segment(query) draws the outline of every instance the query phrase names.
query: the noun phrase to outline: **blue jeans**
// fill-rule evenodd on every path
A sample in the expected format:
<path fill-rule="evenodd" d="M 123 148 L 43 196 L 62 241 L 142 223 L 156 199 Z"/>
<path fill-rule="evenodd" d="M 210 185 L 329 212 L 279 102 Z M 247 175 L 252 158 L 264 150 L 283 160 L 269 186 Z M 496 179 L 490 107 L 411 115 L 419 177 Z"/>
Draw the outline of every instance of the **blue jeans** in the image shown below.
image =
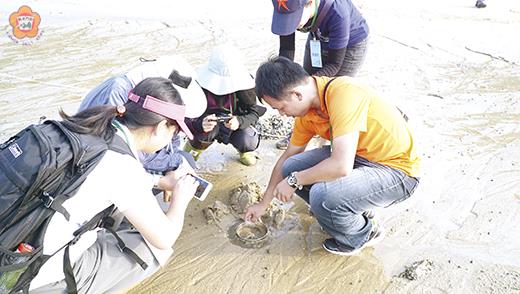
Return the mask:
<path fill-rule="evenodd" d="M 411 196 L 419 182 L 418 178 L 411 177 L 399 170 L 356 156 L 353 170 L 350 175 L 326 182 L 320 182 L 306 186 L 301 190 L 297 190 L 296 194 L 309 203 L 312 212 L 323 229 L 341 245 L 355 249 L 360 248 L 367 240 L 372 228 L 372 223 L 361 214 L 376 207 L 386 207 L 404 200 Z M 304 170 L 312 167 L 331 156 L 330 146 L 326 146 L 295 155 L 286 160 L 283 166 L 283 174 L 286 178 L 291 172 Z"/>

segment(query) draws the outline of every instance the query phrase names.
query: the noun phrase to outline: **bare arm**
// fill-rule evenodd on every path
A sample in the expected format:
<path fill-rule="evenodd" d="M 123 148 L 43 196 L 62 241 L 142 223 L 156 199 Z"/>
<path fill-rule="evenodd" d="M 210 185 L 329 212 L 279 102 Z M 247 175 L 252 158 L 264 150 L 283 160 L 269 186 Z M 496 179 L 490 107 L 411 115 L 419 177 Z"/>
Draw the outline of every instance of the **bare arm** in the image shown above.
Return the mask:
<path fill-rule="evenodd" d="M 147 240 L 154 246 L 160 249 L 170 249 L 177 239 L 182 229 L 184 220 L 184 214 L 190 200 L 191 200 L 198 185 L 195 179 L 190 176 L 185 176 L 177 181 L 172 191 L 173 198 L 166 213 L 164 213 L 154 198 L 152 201 L 143 201 L 140 206 L 127 209 L 123 213 L 134 226 L 143 236 Z"/>
<path fill-rule="evenodd" d="M 247 220 L 255 221 L 264 214 L 271 201 L 274 197 L 274 191 L 276 187 L 283 179 L 282 172 L 282 168 L 285 161 L 292 156 L 301 153 L 305 150 L 306 146 L 302 146 L 300 147 L 289 144 L 287 149 L 285 151 L 279 158 L 274 167 L 266 190 L 263 195 L 262 201 L 247 208 L 244 218 Z"/>
<path fill-rule="evenodd" d="M 308 169 L 299 172 L 296 177 L 298 181 L 298 184 L 305 185 L 313 184 L 313 183 L 333 180 L 342 177 L 347 176 L 352 172 L 359 138 L 359 132 L 353 132 L 335 138 L 332 143 L 333 145 L 331 157 L 324 160 L 318 164 Z"/>
<path fill-rule="evenodd" d="M 331 156 L 312 167 L 305 170 L 300 171 L 296 174 L 296 178 L 299 185 L 308 185 L 320 182 L 330 181 L 342 177 L 349 175 L 353 169 L 359 134 L 358 132 L 354 132 L 337 137 L 333 141 L 333 148 Z M 275 197 L 283 201 L 288 201 L 292 198 L 295 188 L 291 187 L 284 179 L 275 187 L 272 193 Z"/>

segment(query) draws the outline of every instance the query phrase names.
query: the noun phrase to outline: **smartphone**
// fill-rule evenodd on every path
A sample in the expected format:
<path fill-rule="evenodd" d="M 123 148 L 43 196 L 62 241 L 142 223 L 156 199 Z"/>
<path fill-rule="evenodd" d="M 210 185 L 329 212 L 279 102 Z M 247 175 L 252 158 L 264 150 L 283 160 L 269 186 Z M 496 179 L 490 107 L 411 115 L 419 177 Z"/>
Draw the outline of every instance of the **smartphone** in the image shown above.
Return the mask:
<path fill-rule="evenodd" d="M 209 193 L 212 188 L 213 184 L 209 182 L 204 179 L 200 178 L 201 177 L 194 175 L 190 175 L 192 176 L 196 179 L 199 184 L 194 195 L 195 198 L 201 201 L 203 201 Z"/>

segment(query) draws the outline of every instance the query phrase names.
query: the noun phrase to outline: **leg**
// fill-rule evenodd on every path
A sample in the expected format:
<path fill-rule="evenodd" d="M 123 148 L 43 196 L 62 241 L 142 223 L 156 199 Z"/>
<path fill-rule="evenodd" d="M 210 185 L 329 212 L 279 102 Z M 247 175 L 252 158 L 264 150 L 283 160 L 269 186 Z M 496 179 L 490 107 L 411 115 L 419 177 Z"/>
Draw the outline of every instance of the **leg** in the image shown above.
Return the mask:
<path fill-rule="evenodd" d="M 355 76 L 360 67 L 363 63 L 366 56 L 368 40 L 366 37 L 364 40 L 353 46 L 347 48 L 343 62 L 342 66 L 336 76 Z M 310 51 L 310 45 L 311 36 L 309 35 L 306 43 L 304 59 L 304 68 L 306 72 L 312 75 L 314 73 L 319 69 L 311 66 Z M 325 63 L 328 57 L 328 52 L 325 48 L 325 43 L 322 42 L 322 58 Z"/>
<path fill-rule="evenodd" d="M 193 157 L 196 162 L 204 150 L 208 148 L 215 140 L 219 132 L 219 125 L 216 125 L 214 129 L 207 133 L 201 133 L 193 130 L 193 136 L 194 136 L 193 140 L 190 140 L 185 143 L 183 150 L 188 153 Z"/>
<path fill-rule="evenodd" d="M 286 160 L 283 165 L 282 170 L 283 176 L 287 177 L 291 172 L 304 170 L 314 166 L 325 159 L 329 157 L 331 153 L 330 146 L 323 146 L 323 147 L 304 152 L 293 156 Z M 302 190 L 297 190 L 296 194 L 309 203 L 309 193 L 311 189 L 312 185 L 307 185 L 309 186 L 304 186 Z"/>
<path fill-rule="evenodd" d="M 126 245 L 148 264 L 148 268 L 144 270 L 133 260 L 120 251 L 117 246 L 117 241 L 111 234 L 104 230 L 98 232 L 98 237 L 95 243 L 85 251 L 75 263 L 73 267 L 73 271 L 76 279 L 78 289 L 78 293 L 110 293 L 124 291 L 135 285 L 154 273 L 159 270 L 160 266 L 140 234 L 134 230 L 122 230 L 118 231 L 118 235 L 122 238 Z M 43 294 L 44 293 L 65 293 L 66 284 L 64 280 L 51 284 L 32 290 L 31 293 Z"/>
<path fill-rule="evenodd" d="M 218 124 L 217 124 L 214 129 L 209 132 L 205 133 L 201 133 L 195 132 L 193 133 L 194 137 L 194 139 L 189 141 L 190 145 L 196 149 L 203 150 L 207 149 L 212 143 L 216 140 L 219 133 L 219 129 L 220 125 Z"/>
<path fill-rule="evenodd" d="M 342 66 L 336 76 L 351 76 L 351 77 L 355 76 L 359 69 L 363 63 L 366 56 L 368 40 L 368 37 L 355 45 L 347 48 Z"/>
<path fill-rule="evenodd" d="M 258 133 L 256 129 L 252 127 L 250 127 L 243 129 L 238 129 L 232 132 L 229 142 L 241 153 L 253 151 L 258 148 L 260 142 L 260 138 Z"/>
<path fill-rule="evenodd" d="M 259 145 L 260 141 L 260 137 L 257 131 L 254 127 L 250 126 L 250 127 L 244 129 L 240 129 L 233 131 L 230 137 L 229 142 L 239 151 L 240 157 L 240 162 L 247 166 L 251 166 L 256 164 L 258 157 L 257 153 L 252 151 L 257 149 Z"/>
<path fill-rule="evenodd" d="M 401 171 L 386 166 L 371 162 L 361 157 L 356 157 L 354 169 L 351 175 L 328 182 L 317 183 L 312 186 L 309 194 L 311 209 L 320 224 L 340 245 L 353 249 L 359 248 L 367 241 L 373 225 L 362 213 L 376 207 L 386 207 L 406 199 L 412 194 L 418 184 L 418 180 L 405 174 Z"/>

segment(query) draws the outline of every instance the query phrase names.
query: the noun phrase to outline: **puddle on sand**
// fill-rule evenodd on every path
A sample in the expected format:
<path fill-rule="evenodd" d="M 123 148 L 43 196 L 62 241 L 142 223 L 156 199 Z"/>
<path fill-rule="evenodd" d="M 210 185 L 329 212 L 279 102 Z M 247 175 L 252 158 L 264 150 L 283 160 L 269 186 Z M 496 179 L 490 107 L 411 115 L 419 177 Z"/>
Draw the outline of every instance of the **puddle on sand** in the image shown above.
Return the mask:
<path fill-rule="evenodd" d="M 264 247 L 272 243 L 272 237 L 270 232 L 267 226 L 254 223 L 248 224 L 240 220 L 229 227 L 228 232 L 228 238 L 232 244 L 245 248 L 254 249 L 258 249 Z"/>
<path fill-rule="evenodd" d="M 239 227 L 244 224 L 244 220 L 237 220 L 227 229 L 227 236 L 232 244 L 245 248 L 256 249 L 264 247 L 271 244 L 274 241 L 283 237 L 300 224 L 300 219 L 297 213 L 287 211 L 289 212 L 285 212 L 285 217 L 283 221 L 275 225 L 265 224 L 261 227 L 256 226 L 248 227 Z"/>
<path fill-rule="evenodd" d="M 253 223 L 245 223 L 241 217 L 249 205 L 259 202 L 262 196 L 262 187 L 255 181 L 246 181 L 240 183 L 228 192 L 228 198 L 223 201 L 217 200 L 202 210 L 205 219 L 208 224 L 212 223 L 216 225 L 223 231 L 227 232 L 227 236 L 232 244 L 245 248 L 261 248 L 271 243 L 273 239 L 278 239 L 300 224 L 298 214 L 290 210 L 292 206 L 274 199 L 257 225 Z"/>

